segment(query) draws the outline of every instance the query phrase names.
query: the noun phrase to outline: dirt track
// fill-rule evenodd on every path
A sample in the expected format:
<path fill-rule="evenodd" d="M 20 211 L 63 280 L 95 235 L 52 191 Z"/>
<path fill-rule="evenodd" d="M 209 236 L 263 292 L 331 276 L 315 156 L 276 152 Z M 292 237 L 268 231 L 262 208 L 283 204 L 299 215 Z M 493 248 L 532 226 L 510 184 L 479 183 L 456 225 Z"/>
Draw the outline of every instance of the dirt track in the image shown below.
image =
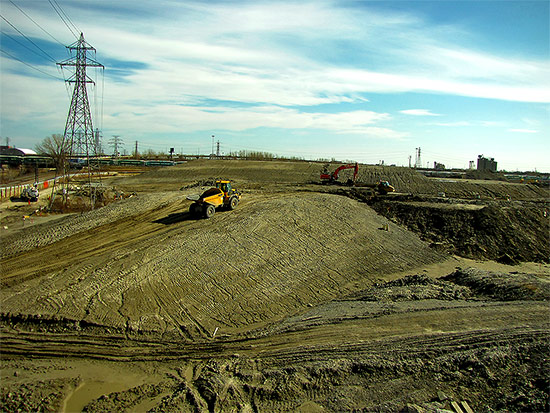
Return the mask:
<path fill-rule="evenodd" d="M 113 179 L 111 184 L 139 195 L 87 213 L 71 215 L 2 235 L 1 268 L 2 409 L 81 411 L 131 410 L 136 411 L 289 411 L 335 411 L 359 409 L 390 410 L 451 408 L 451 402 L 467 401 L 473 409 L 541 410 L 548 409 L 548 312 L 550 266 L 542 246 L 536 264 L 525 263 L 515 267 L 499 264 L 500 272 L 453 269 L 457 266 L 489 266 L 455 256 L 424 236 L 396 223 L 408 216 L 404 207 L 386 219 L 365 203 L 340 194 L 338 188 L 316 185 L 320 164 L 273 162 L 199 161 L 131 177 Z M 549 192 L 544 188 L 493 182 L 461 182 L 445 185 L 446 198 L 456 192 L 462 203 L 495 202 L 506 197 L 533 203 L 533 214 L 542 213 Z M 245 193 L 236 211 L 219 212 L 210 220 L 194 220 L 187 212 L 186 194 L 201 192 L 195 183 L 221 176 L 232 179 Z M 402 168 L 363 168 L 363 179 L 388 179 L 401 191 L 437 196 L 441 184 Z M 539 229 L 528 226 L 516 236 L 540 236 L 542 245 L 547 239 L 548 217 Z"/>

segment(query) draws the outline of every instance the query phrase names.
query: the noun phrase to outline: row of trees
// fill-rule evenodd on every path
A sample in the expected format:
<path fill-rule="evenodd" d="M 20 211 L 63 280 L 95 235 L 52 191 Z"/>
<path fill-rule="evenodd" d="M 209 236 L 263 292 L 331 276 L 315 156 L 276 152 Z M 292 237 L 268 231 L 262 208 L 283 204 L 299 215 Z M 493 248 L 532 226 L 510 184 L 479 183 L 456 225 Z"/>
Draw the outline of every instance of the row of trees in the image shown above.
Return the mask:
<path fill-rule="evenodd" d="M 70 149 L 69 142 L 63 140 L 63 134 L 53 134 L 47 137 L 40 143 L 35 146 L 35 150 L 40 154 L 51 156 L 54 160 L 57 170 L 61 171 Z M 257 151 L 242 150 L 229 153 L 228 157 L 234 157 L 255 160 L 288 160 L 303 161 L 304 157 L 288 156 L 281 156 L 269 152 Z M 147 158 L 162 158 L 167 156 L 164 152 L 156 152 L 150 148 L 140 153 L 140 157 Z M 330 162 L 328 159 L 319 159 L 318 161 Z M 332 162 L 337 162 L 333 157 Z M 132 156 L 137 157 L 134 152 Z"/>
<path fill-rule="evenodd" d="M 255 160 L 273 160 L 277 159 L 286 160 L 294 160 L 301 161 L 305 159 L 301 157 L 291 156 L 290 157 L 277 155 L 269 152 L 255 151 L 243 150 L 238 151 L 233 151 L 229 153 L 228 157 L 235 157 L 248 159 Z"/>

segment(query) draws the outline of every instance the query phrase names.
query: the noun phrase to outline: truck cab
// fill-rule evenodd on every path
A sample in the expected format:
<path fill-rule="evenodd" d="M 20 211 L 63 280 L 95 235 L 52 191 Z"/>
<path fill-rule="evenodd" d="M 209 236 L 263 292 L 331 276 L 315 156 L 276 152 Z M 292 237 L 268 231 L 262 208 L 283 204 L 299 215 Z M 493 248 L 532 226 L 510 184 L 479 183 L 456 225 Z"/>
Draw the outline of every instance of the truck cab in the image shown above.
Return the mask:
<path fill-rule="evenodd" d="M 231 181 L 227 180 L 217 180 L 216 183 L 216 188 L 220 189 L 224 194 L 224 203 L 229 201 L 229 199 L 233 196 L 237 196 L 240 200 L 240 193 L 234 189 L 233 189 L 231 185 Z"/>

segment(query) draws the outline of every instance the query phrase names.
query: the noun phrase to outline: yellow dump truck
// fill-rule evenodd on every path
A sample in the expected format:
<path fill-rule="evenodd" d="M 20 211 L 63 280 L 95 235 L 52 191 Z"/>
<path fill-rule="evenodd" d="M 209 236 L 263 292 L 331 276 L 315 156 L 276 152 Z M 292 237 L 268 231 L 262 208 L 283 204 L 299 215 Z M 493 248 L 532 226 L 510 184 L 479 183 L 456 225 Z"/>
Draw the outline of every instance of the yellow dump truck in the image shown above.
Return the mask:
<path fill-rule="evenodd" d="M 391 192 L 395 192 L 395 188 L 391 185 L 390 185 L 388 181 L 382 181 L 382 180 L 377 184 L 376 189 L 378 190 L 379 194 L 383 195 Z"/>
<path fill-rule="evenodd" d="M 189 208 L 189 212 L 194 216 L 202 216 L 206 218 L 209 218 L 213 216 L 217 208 L 225 208 L 231 210 L 236 208 L 241 198 L 241 193 L 231 187 L 231 181 L 227 180 L 216 180 L 216 186 L 207 190 L 201 195 L 191 195 L 186 198 L 193 201 Z"/>
<path fill-rule="evenodd" d="M 373 188 L 378 194 L 383 195 L 387 194 L 391 192 L 395 192 L 395 188 L 387 181 L 382 181 L 382 180 L 375 184 L 363 183 L 357 183 L 353 186 L 360 187 L 364 187 Z"/>

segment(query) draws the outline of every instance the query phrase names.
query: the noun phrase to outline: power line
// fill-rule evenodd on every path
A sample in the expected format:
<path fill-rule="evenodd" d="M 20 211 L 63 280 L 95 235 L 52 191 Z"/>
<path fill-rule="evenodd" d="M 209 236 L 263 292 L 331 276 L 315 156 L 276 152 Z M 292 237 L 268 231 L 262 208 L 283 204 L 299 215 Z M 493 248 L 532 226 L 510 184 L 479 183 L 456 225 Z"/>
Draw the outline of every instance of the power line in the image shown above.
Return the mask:
<path fill-rule="evenodd" d="M 78 39 L 78 36 L 69 25 L 58 9 L 55 7 L 51 0 L 48 0 L 48 1 L 52 7 L 56 12 L 66 26 L 73 35 L 74 37 Z M 56 1 L 56 3 L 63 14 L 65 14 L 59 6 L 59 5 Z"/>
<path fill-rule="evenodd" d="M 80 31 L 72 21 L 66 12 L 64 11 L 56 0 L 53 0 L 53 1 L 57 6 L 59 9 L 67 19 L 73 27 L 77 32 L 77 33 L 80 32 Z"/>
<path fill-rule="evenodd" d="M 1 34 L 4 36 L 6 36 L 14 41 L 31 52 L 42 58 L 43 56 L 41 55 L 37 52 L 26 45 L 10 35 L 9 34 L 2 31 Z"/>
<path fill-rule="evenodd" d="M 13 59 L 22 63 L 29 67 L 42 73 L 57 80 L 59 80 L 63 81 L 64 79 L 54 76 L 42 70 L 37 68 L 30 64 L 25 62 L 18 58 L 12 55 L 4 50 L 0 48 L 0 52 L 1 52 L 7 55 Z"/>
<path fill-rule="evenodd" d="M 73 22 L 67 13 L 65 12 L 57 1 L 58 0 L 53 0 L 53 1 L 57 6 L 60 11 L 61 11 L 68 21 L 70 23 L 77 33 L 80 33 L 81 31 Z"/>
<path fill-rule="evenodd" d="M 66 46 L 62 43 L 47 31 L 42 27 L 24 11 L 17 5 L 11 0 L 9 0 L 12 5 L 14 6 L 23 14 L 30 20 L 45 33 L 62 46 Z"/>
<path fill-rule="evenodd" d="M 1 18 L 5 21 L 14 29 L 26 39 L 41 51 L 46 56 L 53 62 L 56 63 L 55 59 L 29 38 L 18 29 L 2 15 L 0 15 Z"/>

